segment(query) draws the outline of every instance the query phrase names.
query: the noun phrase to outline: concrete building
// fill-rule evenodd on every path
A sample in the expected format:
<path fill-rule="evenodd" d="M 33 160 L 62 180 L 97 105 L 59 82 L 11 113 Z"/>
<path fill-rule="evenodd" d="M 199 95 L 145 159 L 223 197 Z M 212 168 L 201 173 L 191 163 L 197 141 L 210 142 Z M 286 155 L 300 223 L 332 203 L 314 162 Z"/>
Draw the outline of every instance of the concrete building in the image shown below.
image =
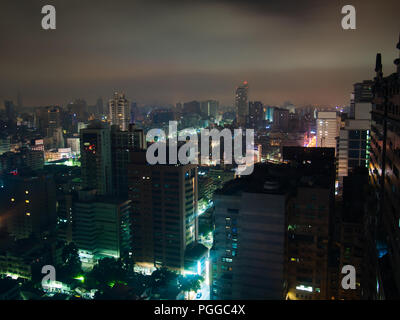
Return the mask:
<path fill-rule="evenodd" d="M 318 300 L 329 299 L 330 285 L 328 281 L 328 274 L 331 234 L 333 225 L 334 213 L 335 161 L 333 148 L 317 148 L 283 147 L 283 157 L 293 171 L 290 175 L 292 190 L 287 205 L 287 226 L 285 291 L 287 300 Z"/>
<path fill-rule="evenodd" d="M 109 118 L 112 125 L 118 125 L 122 131 L 127 131 L 130 121 L 130 106 L 129 102 L 126 98 L 124 93 L 115 92 L 112 98 L 110 99 L 108 104 L 109 108 Z"/>
<path fill-rule="evenodd" d="M 112 170 L 111 147 L 111 136 L 109 127 L 99 122 L 93 122 L 86 128 L 80 131 L 81 168 L 82 183 L 83 189 L 96 189 L 99 194 L 110 194 L 112 191 Z"/>
<path fill-rule="evenodd" d="M 128 198 L 128 175 L 127 171 L 131 153 L 135 150 L 142 150 L 146 149 L 146 143 L 143 130 L 137 128 L 131 123 L 127 131 L 121 131 L 117 125 L 113 125 L 111 128 L 111 141 L 112 179 L 113 186 L 112 193 L 120 197 Z"/>
<path fill-rule="evenodd" d="M 198 207 L 197 165 L 148 165 L 145 156 L 146 152 L 134 152 L 131 157 L 131 162 L 128 167 L 129 191 L 129 197 L 132 201 L 133 212 L 132 227 L 132 241 L 134 260 L 137 265 L 147 271 L 155 267 L 164 266 L 183 273 L 185 265 L 185 250 L 191 244 L 197 242 L 198 236 L 198 219 L 197 215 Z"/>
<path fill-rule="evenodd" d="M 211 117 L 215 119 L 217 115 L 219 104 L 219 102 L 215 100 L 208 100 L 200 102 L 200 111 L 204 117 Z"/>
<path fill-rule="evenodd" d="M 234 180 L 226 184 L 221 190 L 217 190 L 214 197 L 215 209 L 215 222 L 214 243 L 211 253 L 211 299 L 282 299 L 284 292 L 284 279 L 285 217 L 286 195 L 284 190 L 275 179 L 271 179 L 264 172 L 260 172 L 258 167 L 251 176 Z"/>
<path fill-rule="evenodd" d="M 256 129 L 260 127 L 264 124 L 265 117 L 265 113 L 266 109 L 263 106 L 262 102 L 258 101 L 253 101 L 249 102 L 249 108 L 248 123 L 250 127 Z"/>
<path fill-rule="evenodd" d="M 79 249 L 79 254 L 84 268 L 90 269 L 100 259 L 107 257 L 112 257 L 117 258 L 129 255 L 130 249 L 130 224 L 131 200 L 124 200 L 96 195 L 96 190 L 89 190 L 87 191 L 79 191 L 79 197 L 73 201 L 73 234 L 72 239 Z"/>
<path fill-rule="evenodd" d="M 7 173 L 14 172 L 14 174 L 21 172 L 29 172 L 33 171 L 35 172 L 43 169 L 44 163 L 44 152 L 37 150 L 32 150 L 27 148 L 23 148 L 15 152 L 6 152 L 0 155 L 0 173 Z"/>
<path fill-rule="evenodd" d="M 275 131 L 279 131 L 288 132 L 289 126 L 289 111 L 288 109 L 280 108 L 275 108 L 273 111 L 273 128 Z"/>
<path fill-rule="evenodd" d="M 4 177 L 3 182 L 3 187 L 0 192 L 0 203 L 1 207 L 0 214 L 0 229 L 5 227 L 7 232 L 15 239 L 22 239 L 27 238 L 33 235 L 39 237 L 41 237 L 55 228 L 56 220 L 56 202 L 55 187 L 53 175 L 38 175 L 28 176 L 12 175 Z"/>
<path fill-rule="evenodd" d="M 352 95 L 352 99 L 350 107 L 350 118 L 357 118 L 356 114 L 355 105 L 357 103 L 365 103 L 369 104 L 372 102 L 373 94 L 372 90 L 373 82 L 374 81 L 368 80 L 364 80 L 363 82 L 354 84 L 354 90 Z"/>
<path fill-rule="evenodd" d="M 368 169 L 364 167 L 358 167 L 351 172 L 344 178 L 343 191 L 343 199 L 340 218 L 340 247 L 339 270 L 342 270 L 343 266 L 348 265 L 354 266 L 356 270 L 356 288 L 351 290 L 345 290 L 342 286 L 338 286 L 337 298 L 340 300 L 358 300 L 363 299 L 364 288 L 368 287 L 368 282 L 372 279 L 367 279 L 367 275 L 364 271 L 367 264 L 365 258 L 366 254 L 364 221 L 366 209 L 366 205 L 368 196 Z"/>
<path fill-rule="evenodd" d="M 400 109 L 399 105 L 400 97 L 400 56 L 394 61 L 398 69 L 389 76 L 383 77 L 381 55 L 377 54 L 373 91 L 373 102 L 371 136 L 370 176 L 376 198 L 375 205 L 370 206 L 370 240 L 370 247 L 375 249 L 375 263 L 370 263 L 372 272 L 377 280 L 375 290 L 371 291 L 371 295 L 379 298 L 394 299 L 400 297 L 400 245 L 398 240 L 400 236 L 400 205 L 399 201 L 400 193 Z M 400 49 L 400 39 L 396 49 Z"/>
<path fill-rule="evenodd" d="M 337 157 L 338 159 L 337 174 L 340 185 L 343 181 L 343 177 L 347 176 L 356 166 L 369 167 L 370 139 L 371 122 L 372 100 L 371 84 L 369 80 L 362 83 L 358 83 L 354 84 L 354 98 L 351 104 L 351 110 L 350 118 L 345 120 L 345 126 L 340 129 L 337 148 Z"/>
<path fill-rule="evenodd" d="M 336 151 L 337 144 L 336 139 L 339 135 L 340 123 L 340 119 L 336 112 L 321 112 L 321 111 L 317 113 L 317 145 L 315 146 L 322 148 L 335 148 Z"/>
<path fill-rule="evenodd" d="M 235 97 L 235 106 L 237 114 L 237 124 L 242 127 L 246 125 L 248 114 L 249 116 L 248 94 L 248 89 L 249 89 L 247 81 L 243 81 L 241 85 L 236 88 Z"/>

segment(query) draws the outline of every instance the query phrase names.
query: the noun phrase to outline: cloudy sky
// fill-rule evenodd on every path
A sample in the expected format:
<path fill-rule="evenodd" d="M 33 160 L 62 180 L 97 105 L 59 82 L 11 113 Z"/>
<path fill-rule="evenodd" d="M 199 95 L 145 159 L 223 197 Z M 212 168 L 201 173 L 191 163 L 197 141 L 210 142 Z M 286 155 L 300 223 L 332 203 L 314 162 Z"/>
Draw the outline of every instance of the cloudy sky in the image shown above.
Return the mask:
<path fill-rule="evenodd" d="M 90 103 L 94 103 L 97 97 L 109 98 L 114 90 L 124 90 L 130 99 L 142 104 L 165 104 L 196 99 L 218 99 L 224 106 L 233 104 L 235 86 L 243 80 L 249 81 L 251 100 L 260 100 L 267 104 L 280 104 L 288 100 L 296 104 L 313 104 L 336 105 L 348 104 L 353 83 L 372 78 L 376 52 L 382 52 L 385 72 L 390 73 L 394 71 L 393 59 L 399 54 L 395 48 L 400 30 L 400 0 L 354 0 L 349 1 L 329 0 L 275 0 L 253 1 L 221 0 L 67 0 L 0 0 L 0 99 L 16 99 L 16 92 L 20 91 L 25 105 L 38 105 L 63 104 L 75 98 L 84 98 Z M 46 4 L 54 4 L 57 14 L 57 30 L 48 31 L 41 29 L 41 7 Z M 357 30 L 343 30 L 341 26 L 341 7 L 347 4 L 355 5 L 357 15 Z"/>

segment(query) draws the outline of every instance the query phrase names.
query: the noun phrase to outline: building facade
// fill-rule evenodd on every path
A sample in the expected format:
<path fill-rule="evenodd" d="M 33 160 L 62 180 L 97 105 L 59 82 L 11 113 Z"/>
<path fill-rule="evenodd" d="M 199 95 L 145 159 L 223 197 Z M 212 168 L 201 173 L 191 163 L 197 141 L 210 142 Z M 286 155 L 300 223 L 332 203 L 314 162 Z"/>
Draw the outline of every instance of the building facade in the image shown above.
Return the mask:
<path fill-rule="evenodd" d="M 387 299 L 400 297 L 400 245 L 398 240 L 400 236 L 400 118 L 400 58 L 395 60 L 397 71 L 383 78 L 381 55 L 377 54 L 376 69 L 376 74 L 373 87 L 373 99 L 372 120 L 370 176 L 372 185 L 376 193 L 377 205 L 370 210 L 371 247 L 375 248 L 378 259 L 375 268 L 378 289 L 376 295 Z M 400 50 L 400 41 L 396 48 Z"/>
<path fill-rule="evenodd" d="M 124 93 L 115 92 L 113 96 L 109 101 L 108 105 L 109 107 L 109 119 L 112 125 L 118 125 L 122 131 L 127 131 L 129 125 L 131 116 L 130 111 L 130 106 L 129 102 L 126 98 Z"/>
<path fill-rule="evenodd" d="M 131 157 L 131 161 L 128 167 L 129 198 L 132 202 L 133 211 L 132 220 L 132 241 L 134 260 L 137 265 L 145 270 L 163 266 L 183 273 L 185 264 L 185 250 L 191 244 L 197 242 L 198 236 L 198 206 L 197 165 L 149 165 L 146 161 L 146 152 L 134 152 Z"/>

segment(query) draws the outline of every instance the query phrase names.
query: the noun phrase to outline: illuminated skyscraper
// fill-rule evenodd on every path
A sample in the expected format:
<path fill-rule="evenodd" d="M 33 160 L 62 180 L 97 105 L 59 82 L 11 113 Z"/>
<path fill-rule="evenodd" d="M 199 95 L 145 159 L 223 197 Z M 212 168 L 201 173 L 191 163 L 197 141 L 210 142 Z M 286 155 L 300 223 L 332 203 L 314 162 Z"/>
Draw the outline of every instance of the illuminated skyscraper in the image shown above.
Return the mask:
<path fill-rule="evenodd" d="M 354 91 L 355 89 L 354 99 L 352 102 L 352 110 L 350 118 L 346 119 L 345 126 L 340 129 L 339 135 L 337 155 L 338 157 L 338 172 L 339 182 L 342 182 L 344 176 L 347 176 L 350 171 L 359 166 L 368 167 L 369 159 L 370 138 L 371 122 L 372 98 L 369 94 L 371 90 L 368 80 L 363 82 L 354 84 Z"/>
<path fill-rule="evenodd" d="M 237 122 L 239 126 L 245 126 L 246 124 L 247 116 L 249 115 L 248 96 L 248 82 L 244 80 L 241 86 L 237 87 L 235 97 L 235 105 L 237 113 Z"/>
<path fill-rule="evenodd" d="M 131 115 L 130 112 L 130 106 L 129 102 L 126 98 L 124 93 L 115 92 L 113 98 L 109 100 L 109 116 L 112 125 L 118 125 L 122 131 L 128 130 Z"/>
<path fill-rule="evenodd" d="M 197 212 L 198 208 L 197 173 L 197 165 L 164 165 L 160 164 L 148 165 L 146 159 L 146 152 L 141 151 L 132 153 L 131 162 L 128 168 L 129 197 L 132 201 L 133 214 L 132 219 L 132 240 L 134 260 L 137 266 L 146 269 L 163 266 L 182 273 L 185 268 L 185 255 L 187 248 L 197 242 L 198 234 L 198 221 Z"/>
<path fill-rule="evenodd" d="M 337 143 L 335 138 L 339 136 L 340 122 L 336 112 L 318 112 L 317 121 L 317 147 L 326 148 L 336 148 Z"/>

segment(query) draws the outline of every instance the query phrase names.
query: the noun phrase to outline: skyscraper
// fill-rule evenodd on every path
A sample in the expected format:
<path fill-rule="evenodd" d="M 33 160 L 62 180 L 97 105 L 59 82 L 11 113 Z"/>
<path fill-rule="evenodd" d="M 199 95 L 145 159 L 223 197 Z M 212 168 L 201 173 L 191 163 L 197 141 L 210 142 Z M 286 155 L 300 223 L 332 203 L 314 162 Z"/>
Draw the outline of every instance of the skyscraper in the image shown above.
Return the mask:
<path fill-rule="evenodd" d="M 112 190 L 113 194 L 124 198 L 128 196 L 128 166 L 132 152 L 135 150 L 142 150 L 146 149 L 146 143 L 143 130 L 137 128 L 131 123 L 127 131 L 121 131 L 118 125 L 111 125 L 111 147 L 112 169 L 112 178 L 113 186 Z"/>
<path fill-rule="evenodd" d="M 289 127 L 289 110 L 284 108 L 274 108 L 273 113 L 273 126 L 274 130 L 280 131 L 287 132 Z"/>
<path fill-rule="evenodd" d="M 338 174 L 339 182 L 342 183 L 343 177 L 348 175 L 348 173 L 356 167 L 361 166 L 368 167 L 369 163 L 371 121 L 372 97 L 370 81 L 365 81 L 362 83 L 358 83 L 354 84 L 354 98 L 352 102 L 352 109 L 350 118 L 345 120 L 345 126 L 339 130 L 339 135 L 337 155 L 338 159 Z"/>
<path fill-rule="evenodd" d="M 326 148 L 336 148 L 337 144 L 336 137 L 339 136 L 340 122 L 336 112 L 318 112 L 317 119 L 317 147 Z"/>
<path fill-rule="evenodd" d="M 96 111 L 97 115 L 102 115 L 104 113 L 103 100 L 101 97 L 99 97 L 96 102 Z"/>
<path fill-rule="evenodd" d="M 91 268 L 97 260 L 107 257 L 112 257 L 117 258 L 128 255 L 130 251 L 130 223 L 131 201 L 105 196 L 98 197 L 95 190 L 83 190 L 79 192 L 79 197 L 73 201 L 73 234 L 72 239 L 79 249 L 79 254 L 84 268 Z"/>
<path fill-rule="evenodd" d="M 219 103 L 218 101 L 214 100 L 209 100 L 205 101 L 202 101 L 200 104 L 200 110 L 203 116 L 207 117 L 211 117 L 215 118 L 217 114 Z"/>
<path fill-rule="evenodd" d="M 251 101 L 253 102 L 249 102 L 249 113 L 248 118 L 249 126 L 252 128 L 256 129 L 262 125 L 264 120 L 265 120 L 265 115 L 264 108 L 262 102 L 258 101 Z"/>
<path fill-rule="evenodd" d="M 284 287 L 285 217 L 286 196 L 285 192 L 276 180 L 272 180 L 256 167 L 252 175 L 229 182 L 214 195 L 215 211 L 215 226 L 214 243 L 211 253 L 211 299 L 282 299 Z"/>
<path fill-rule="evenodd" d="M 20 175 L 12 176 L 14 175 L 5 176 L 3 189 L 0 200 L 0 208 L 2 224 L 0 227 L 6 226 L 8 233 L 17 239 L 27 238 L 33 235 L 40 237 L 53 228 L 56 222 L 56 199 L 54 179 L 52 175 L 39 174 L 39 175 L 24 176 Z"/>
<path fill-rule="evenodd" d="M 400 205 L 399 201 L 400 195 L 400 112 L 399 103 L 400 93 L 400 58 L 395 60 L 397 71 L 383 78 L 381 55 L 378 53 L 376 61 L 376 77 L 374 78 L 372 120 L 370 176 L 377 198 L 377 205 L 370 207 L 371 221 L 377 221 L 370 224 L 371 246 L 375 247 L 375 254 L 378 258 L 375 268 L 378 290 L 377 295 L 389 299 L 394 299 L 400 297 L 400 247 L 398 239 L 400 239 Z M 400 49 L 400 39 L 396 49 Z"/>
<path fill-rule="evenodd" d="M 81 167 L 82 185 L 84 189 L 96 189 L 98 194 L 110 194 L 112 187 L 112 174 L 111 151 L 111 141 L 110 128 L 106 125 L 100 122 L 92 122 L 87 128 L 80 130 Z"/>
<path fill-rule="evenodd" d="M 283 147 L 283 158 L 290 163 L 291 168 L 295 170 L 290 176 L 293 187 L 287 205 L 287 214 L 286 273 L 286 298 L 292 300 L 317 300 L 329 298 L 330 283 L 328 281 L 328 266 L 330 254 L 330 237 L 334 212 L 335 160 L 333 148 L 317 148 Z"/>
<path fill-rule="evenodd" d="M 126 98 L 124 93 L 115 92 L 113 96 L 109 101 L 109 118 L 112 125 L 118 125 L 122 131 L 127 131 L 129 126 L 131 115 L 129 102 Z"/>
<path fill-rule="evenodd" d="M 197 167 L 193 165 L 148 165 L 145 157 L 147 152 L 134 152 L 132 156 L 128 171 L 129 185 L 129 196 L 132 201 L 133 212 L 132 227 L 132 240 L 134 260 L 137 265 L 147 270 L 163 266 L 183 273 L 185 266 L 185 252 L 188 246 L 197 242 L 198 232 L 197 202 L 198 197 L 197 184 Z"/>
<path fill-rule="evenodd" d="M 235 106 L 237 114 L 237 122 L 239 126 L 245 126 L 247 121 L 247 116 L 249 115 L 248 94 L 248 83 L 247 81 L 243 81 L 241 85 L 237 87 L 235 94 Z"/>
<path fill-rule="evenodd" d="M 355 112 L 355 104 L 358 103 L 358 104 L 363 103 L 371 103 L 373 95 L 372 91 L 373 81 L 369 80 L 364 80 L 363 82 L 359 83 L 355 83 L 354 86 L 353 98 L 351 104 L 350 115 L 351 119 L 356 117 Z"/>

